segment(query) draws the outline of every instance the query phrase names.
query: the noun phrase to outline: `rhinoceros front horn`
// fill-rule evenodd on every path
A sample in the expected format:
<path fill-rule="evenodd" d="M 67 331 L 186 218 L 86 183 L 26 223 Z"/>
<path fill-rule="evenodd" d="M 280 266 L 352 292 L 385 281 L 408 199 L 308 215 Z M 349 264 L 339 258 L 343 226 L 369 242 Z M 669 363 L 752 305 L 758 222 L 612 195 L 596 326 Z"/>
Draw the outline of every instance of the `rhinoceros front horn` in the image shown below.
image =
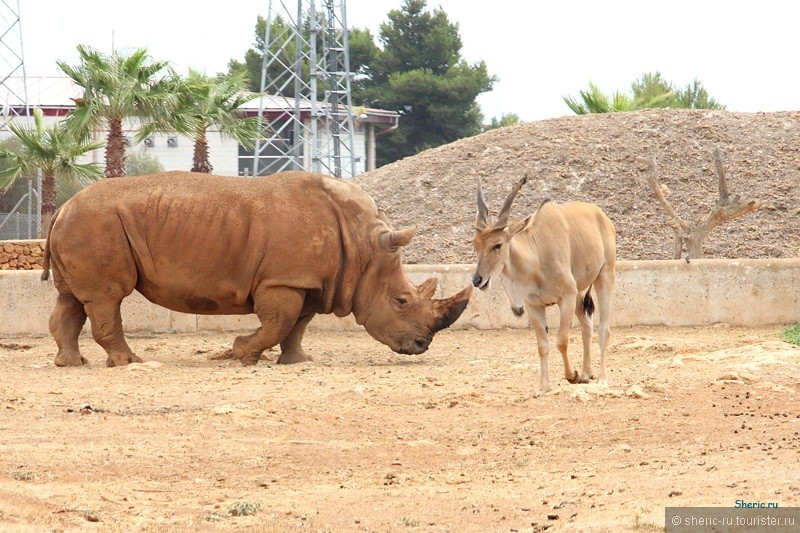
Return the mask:
<path fill-rule="evenodd" d="M 434 324 L 431 332 L 435 333 L 452 325 L 461 315 L 467 306 L 472 293 L 473 285 L 468 285 L 465 289 L 447 299 L 437 300 L 433 301 Z"/>

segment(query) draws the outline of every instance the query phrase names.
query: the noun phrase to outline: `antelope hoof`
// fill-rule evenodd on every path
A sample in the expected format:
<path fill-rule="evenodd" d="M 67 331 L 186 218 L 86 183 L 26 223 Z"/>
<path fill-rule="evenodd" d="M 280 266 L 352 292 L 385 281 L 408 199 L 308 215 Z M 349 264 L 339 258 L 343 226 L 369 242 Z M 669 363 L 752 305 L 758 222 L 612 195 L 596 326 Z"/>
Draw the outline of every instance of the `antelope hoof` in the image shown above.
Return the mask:
<path fill-rule="evenodd" d="M 579 374 L 577 370 L 574 370 L 574 374 L 572 378 L 571 379 L 568 377 L 566 378 L 569 383 L 573 384 L 580 383 L 580 378 Z"/>

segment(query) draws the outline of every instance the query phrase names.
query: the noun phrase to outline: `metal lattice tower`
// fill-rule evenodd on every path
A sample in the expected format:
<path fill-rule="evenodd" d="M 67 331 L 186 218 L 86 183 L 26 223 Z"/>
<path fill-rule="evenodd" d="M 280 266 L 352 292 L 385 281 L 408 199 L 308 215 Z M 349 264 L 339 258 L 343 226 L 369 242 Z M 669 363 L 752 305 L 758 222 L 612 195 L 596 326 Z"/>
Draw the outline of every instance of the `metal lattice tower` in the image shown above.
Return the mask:
<path fill-rule="evenodd" d="M 350 85 L 351 79 L 346 12 L 346 0 L 297 0 L 295 10 L 290 10 L 286 0 L 270 0 L 264 40 L 261 86 L 262 93 L 259 114 L 264 134 L 255 151 L 255 175 L 265 175 L 284 170 L 303 170 L 324 173 L 338 177 L 351 178 L 355 176 L 354 131 Z"/>
<path fill-rule="evenodd" d="M 21 24 L 19 12 L 19 0 L 0 0 L 0 101 L 2 105 L 2 111 L 0 115 L 0 132 L 7 131 L 9 122 L 16 117 L 24 116 L 26 121 L 29 114 L 26 75 L 25 70 Z"/>

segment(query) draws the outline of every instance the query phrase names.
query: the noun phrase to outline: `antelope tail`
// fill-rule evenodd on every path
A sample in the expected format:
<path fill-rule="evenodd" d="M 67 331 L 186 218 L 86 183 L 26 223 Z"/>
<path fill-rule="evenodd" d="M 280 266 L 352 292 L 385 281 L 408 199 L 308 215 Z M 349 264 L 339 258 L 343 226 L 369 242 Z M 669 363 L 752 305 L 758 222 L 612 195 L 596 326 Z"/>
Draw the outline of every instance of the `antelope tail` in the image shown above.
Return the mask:
<path fill-rule="evenodd" d="M 593 299 L 591 295 L 591 285 L 587 290 L 585 295 L 583 299 L 583 309 L 585 313 L 589 318 L 594 314 L 595 307 Z"/>

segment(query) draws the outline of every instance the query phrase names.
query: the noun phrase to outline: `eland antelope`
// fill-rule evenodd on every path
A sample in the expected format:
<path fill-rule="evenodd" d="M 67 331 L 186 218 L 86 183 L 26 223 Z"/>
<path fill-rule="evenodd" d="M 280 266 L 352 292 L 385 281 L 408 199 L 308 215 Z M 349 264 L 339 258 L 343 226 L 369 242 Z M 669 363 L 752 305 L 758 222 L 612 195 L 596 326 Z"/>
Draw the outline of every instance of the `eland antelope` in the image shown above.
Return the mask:
<path fill-rule="evenodd" d="M 590 349 L 594 304 L 590 291 L 593 286 L 598 300 L 600 360 L 599 384 L 607 384 L 606 355 L 610 331 L 608 324 L 615 284 L 616 234 L 613 224 L 600 208 L 590 203 L 574 202 L 559 204 L 546 200 L 535 213 L 520 221 L 508 222 L 513 200 L 527 179 L 527 174 L 513 188 L 506 199 L 494 225 L 488 222 L 488 209 L 480 179 L 478 180 L 476 234 L 473 242 L 478 262 L 472 282 L 475 287 L 486 290 L 494 278 L 499 278 L 510 301 L 513 313 L 519 317 L 527 310 L 536 336 L 540 361 L 540 395 L 550 390 L 548 375 L 549 344 L 545 308 L 557 303 L 560 315 L 556 346 L 562 355 L 566 380 L 572 383 L 587 383 L 592 378 Z M 578 317 L 583 341 L 583 362 L 580 374 L 571 364 L 567 351 L 573 312 Z"/>

